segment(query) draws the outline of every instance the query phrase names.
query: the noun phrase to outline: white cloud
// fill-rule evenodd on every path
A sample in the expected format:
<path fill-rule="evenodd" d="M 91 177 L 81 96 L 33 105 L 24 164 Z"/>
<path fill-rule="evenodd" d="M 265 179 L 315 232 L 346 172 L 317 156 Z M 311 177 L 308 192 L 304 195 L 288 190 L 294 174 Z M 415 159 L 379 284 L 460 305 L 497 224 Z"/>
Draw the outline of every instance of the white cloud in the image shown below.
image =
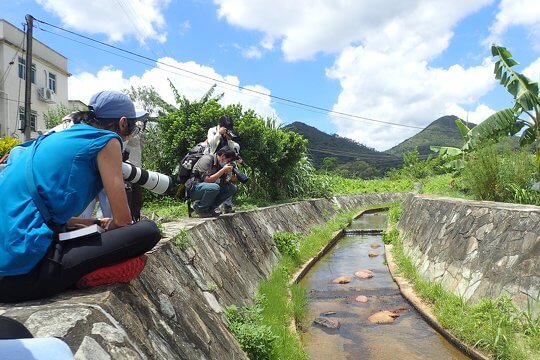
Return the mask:
<path fill-rule="evenodd" d="M 259 59 L 262 57 L 262 53 L 260 49 L 255 46 L 251 46 L 248 48 L 243 50 L 242 53 L 244 57 L 251 59 Z"/>
<path fill-rule="evenodd" d="M 338 79 L 342 87 L 342 91 L 333 110 L 345 113 L 357 114 L 374 119 L 422 128 L 440 116 L 453 115 L 465 118 L 467 113 L 460 104 L 473 106 L 479 97 L 487 93 L 494 85 L 491 60 L 487 57 L 481 65 L 468 68 L 453 64 L 449 69 L 429 67 L 426 61 L 418 61 L 366 49 L 362 47 L 350 47 L 339 56 L 332 68 L 327 70 L 327 77 Z M 338 128 L 338 134 L 351 137 L 360 142 L 380 150 L 385 150 L 415 134 L 419 129 L 388 125 L 356 119 L 348 119 L 341 117 L 332 116 L 332 120 Z M 477 109 L 468 115 L 472 122 L 472 113 L 482 116 L 488 111 L 485 106 L 476 105 Z"/>
<path fill-rule="evenodd" d="M 430 62 L 442 54 L 448 47 L 453 35 L 453 30 L 459 21 L 494 1 L 492 0 L 456 0 L 449 2 L 426 0 L 387 0 L 378 2 L 374 7 L 372 1 L 363 0 L 296 0 L 275 0 L 271 2 L 248 0 L 213 0 L 218 6 L 218 15 L 233 25 L 262 32 L 279 43 L 286 59 L 292 61 L 314 58 L 320 52 L 338 54 L 334 64 L 325 72 L 328 77 L 340 81 L 341 92 L 332 110 L 384 121 L 422 128 L 438 117 L 454 113 L 459 116 L 466 116 L 465 108 L 469 109 L 469 119 L 480 119 L 492 110 L 481 104 L 477 101 L 494 87 L 491 62 L 488 58 L 479 65 L 466 68 L 456 64 L 447 68 L 429 66 Z M 352 138 L 378 150 L 384 150 L 415 134 L 419 129 L 394 126 L 347 117 L 331 115 L 331 119 L 338 129 L 338 134 Z"/>
<path fill-rule="evenodd" d="M 540 2 L 537 0 L 501 0 L 499 6 L 499 12 L 497 13 L 495 21 L 490 28 L 491 34 L 485 41 L 488 45 L 492 43 L 496 43 L 498 44 L 502 42 L 502 37 L 510 27 L 517 26 L 526 27 L 530 32 L 530 36 L 535 46 L 540 48 L 540 40 L 538 40 L 540 36 Z"/>
<path fill-rule="evenodd" d="M 318 1 L 306 0 L 275 0 L 271 2 L 260 0 L 213 0 L 218 6 L 218 16 L 227 20 L 230 24 L 252 30 L 262 31 L 269 37 L 282 40 L 281 47 L 287 60 L 296 60 L 312 58 L 317 52 L 339 52 L 349 45 L 361 42 L 381 50 L 404 49 L 417 49 L 410 55 L 425 56 L 436 55 L 445 48 L 451 35 L 450 29 L 459 19 L 494 0 L 457 0 L 450 2 L 423 0 L 393 0 L 379 1 L 375 7 L 373 1 L 363 0 L 322 0 Z"/>
<path fill-rule="evenodd" d="M 87 1 L 83 3 L 70 0 L 35 0 L 48 11 L 60 17 L 65 26 L 80 32 L 95 34 L 106 34 L 110 41 L 123 41 L 125 36 L 134 36 L 139 42 L 144 43 L 146 39 L 152 39 L 161 42 L 165 42 L 166 34 L 163 30 L 165 23 L 162 11 L 166 8 L 171 0 L 97 0 Z"/>
<path fill-rule="evenodd" d="M 192 61 L 182 63 L 170 58 L 161 58 L 155 68 L 145 71 L 142 75 L 125 78 L 122 71 L 109 67 L 105 67 L 96 74 L 87 73 L 75 74 L 70 77 L 68 87 L 70 89 L 69 98 L 81 100 L 86 103 L 94 93 L 104 90 L 116 90 L 120 91 L 131 86 L 153 86 L 163 99 L 172 104 L 176 103 L 168 81 L 169 78 L 180 94 L 191 100 L 198 100 L 206 93 L 215 82 L 211 80 L 202 78 L 177 69 L 179 68 L 230 84 L 224 85 L 219 83 L 214 94 L 225 93 L 220 103 L 225 106 L 231 104 L 241 103 L 245 110 L 250 108 L 263 117 L 277 117 L 276 111 L 272 106 L 270 97 L 262 94 L 270 95 L 269 90 L 259 85 L 243 85 L 243 89 L 239 89 L 240 81 L 236 76 L 229 75 L 224 76 L 217 73 L 213 68 L 201 65 Z M 261 94 L 257 94 L 245 89 L 255 90 Z"/>
<path fill-rule="evenodd" d="M 536 82 L 540 81 L 540 58 L 538 58 L 523 70 L 523 74 L 527 76 L 527 77 Z"/>

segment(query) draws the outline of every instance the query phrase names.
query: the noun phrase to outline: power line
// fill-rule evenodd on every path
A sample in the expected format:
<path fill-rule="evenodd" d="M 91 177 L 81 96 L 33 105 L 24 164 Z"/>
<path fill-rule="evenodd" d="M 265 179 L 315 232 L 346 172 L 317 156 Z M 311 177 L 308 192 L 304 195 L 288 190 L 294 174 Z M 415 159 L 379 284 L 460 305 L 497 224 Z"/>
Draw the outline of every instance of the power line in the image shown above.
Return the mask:
<path fill-rule="evenodd" d="M 35 21 L 51 27 L 71 34 L 119 51 L 165 66 L 172 68 L 218 83 L 232 87 L 241 89 L 241 90 L 283 101 L 284 102 L 301 106 L 301 107 L 313 109 L 332 114 L 339 115 L 362 120 L 389 125 L 423 130 L 426 128 L 413 125 L 402 124 L 370 118 L 329 109 L 314 105 L 290 99 L 275 95 L 269 94 L 263 92 L 238 85 L 231 84 L 223 80 L 218 79 L 173 65 L 165 63 L 131 51 L 112 45 L 103 42 L 81 34 L 63 28 L 38 19 L 33 18 Z"/>

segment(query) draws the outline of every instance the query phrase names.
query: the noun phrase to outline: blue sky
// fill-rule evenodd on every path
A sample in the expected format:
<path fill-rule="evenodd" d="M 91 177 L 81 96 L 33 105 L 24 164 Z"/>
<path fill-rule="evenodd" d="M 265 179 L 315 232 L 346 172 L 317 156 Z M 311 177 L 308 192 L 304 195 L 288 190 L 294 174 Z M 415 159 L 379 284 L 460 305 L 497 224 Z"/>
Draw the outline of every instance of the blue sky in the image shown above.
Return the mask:
<path fill-rule="evenodd" d="M 453 114 L 478 123 L 495 111 L 511 105 L 511 98 L 495 81 L 492 74 L 493 64 L 489 49 L 491 42 L 507 46 L 521 65 L 517 68 L 537 81 L 540 70 L 540 1 L 536 0 L 364 0 L 182 0 L 94 0 L 83 3 L 73 0 L 0 0 L 0 17 L 20 27 L 27 12 L 38 19 L 178 67 L 229 83 L 232 86 L 219 86 L 217 91 L 225 93 L 223 105 L 239 102 L 265 116 L 275 116 L 285 123 L 301 121 L 327 132 L 349 137 L 378 150 L 386 150 L 414 134 L 418 130 L 363 120 L 357 116 L 405 125 L 423 127 L 442 115 Z M 168 84 L 169 78 L 181 93 L 192 99 L 200 98 L 211 85 L 211 81 L 183 73 L 149 61 L 142 64 L 57 36 L 73 36 L 40 24 L 34 31 L 34 36 L 67 57 L 70 70 L 69 97 L 87 102 L 93 93 L 105 89 L 121 90 L 131 85 L 153 86 L 165 100 L 173 100 Z M 348 117 L 291 106 L 267 96 L 251 94 L 238 86 L 356 116 Z"/>

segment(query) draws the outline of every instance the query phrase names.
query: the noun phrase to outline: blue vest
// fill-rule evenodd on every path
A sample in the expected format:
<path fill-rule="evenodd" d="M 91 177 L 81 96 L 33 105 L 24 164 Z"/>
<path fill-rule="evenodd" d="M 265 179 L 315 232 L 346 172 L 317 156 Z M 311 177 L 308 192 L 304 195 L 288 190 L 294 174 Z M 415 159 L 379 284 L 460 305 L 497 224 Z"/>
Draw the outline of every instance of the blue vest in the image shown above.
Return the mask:
<path fill-rule="evenodd" d="M 77 124 L 67 130 L 49 135 L 43 139 L 36 150 L 33 160 L 33 173 L 38 194 L 49 211 L 54 222 L 58 224 L 64 224 L 73 216 L 81 212 L 103 187 L 96 161 L 98 152 L 114 137 L 121 142 L 121 138 L 112 131 L 98 129 L 86 124 Z M 18 275 L 28 273 L 43 257 L 52 240 L 52 230 L 46 225 L 31 196 L 25 180 L 27 162 L 34 144 L 25 150 L 17 152 L 16 156 L 0 174 L 0 276 Z"/>

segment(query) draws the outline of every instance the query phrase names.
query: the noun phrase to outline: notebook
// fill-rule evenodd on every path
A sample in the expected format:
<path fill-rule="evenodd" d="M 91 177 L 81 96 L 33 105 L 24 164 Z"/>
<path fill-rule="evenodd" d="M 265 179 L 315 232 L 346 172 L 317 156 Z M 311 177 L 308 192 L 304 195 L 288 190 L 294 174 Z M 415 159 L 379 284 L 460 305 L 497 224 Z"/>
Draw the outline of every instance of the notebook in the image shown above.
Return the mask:
<path fill-rule="evenodd" d="M 94 224 L 83 228 L 61 233 L 59 235 L 59 240 L 62 241 L 70 240 L 74 239 L 78 239 L 90 236 L 95 234 L 99 234 L 104 232 L 105 230 L 97 224 Z"/>

